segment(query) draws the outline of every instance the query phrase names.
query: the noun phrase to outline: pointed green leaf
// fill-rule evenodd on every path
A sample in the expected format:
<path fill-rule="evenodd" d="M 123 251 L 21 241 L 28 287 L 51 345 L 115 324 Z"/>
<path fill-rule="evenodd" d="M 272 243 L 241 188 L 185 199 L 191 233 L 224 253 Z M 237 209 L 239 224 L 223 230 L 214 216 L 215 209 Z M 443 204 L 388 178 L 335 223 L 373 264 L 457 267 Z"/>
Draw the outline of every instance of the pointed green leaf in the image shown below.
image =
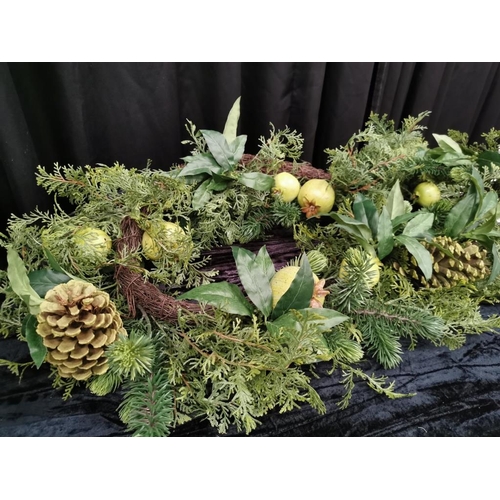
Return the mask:
<path fill-rule="evenodd" d="M 227 117 L 223 132 L 223 136 L 224 136 L 228 144 L 230 144 L 234 141 L 236 137 L 238 124 L 240 115 L 240 106 L 241 96 L 236 99 Z"/>
<path fill-rule="evenodd" d="M 274 180 L 272 176 L 258 172 L 248 172 L 240 175 L 238 179 L 238 182 L 246 186 L 254 189 L 260 191 L 270 191 L 274 184 Z"/>
<path fill-rule="evenodd" d="M 477 159 L 477 163 L 481 166 L 485 167 L 490 168 L 492 162 L 493 163 L 497 165 L 500 166 L 500 153 L 495 152 L 491 151 L 484 151 L 479 155 Z"/>
<path fill-rule="evenodd" d="M 73 275 L 61 267 L 57 261 L 54 256 L 48 249 L 44 247 L 43 250 L 46 257 L 48 261 L 50 268 L 54 271 L 61 274 L 65 274 L 67 276 L 71 279 L 79 280 L 80 278 L 77 277 Z"/>
<path fill-rule="evenodd" d="M 495 244 L 492 245 L 491 252 L 493 256 L 493 263 L 488 281 L 488 284 L 492 283 L 498 276 L 500 273 L 500 250 L 499 245 L 495 243 Z"/>
<path fill-rule="evenodd" d="M 411 212 L 403 214 L 399 216 L 398 216 L 391 221 L 392 223 L 393 231 L 395 231 L 403 224 L 409 221 L 418 215 L 420 215 L 419 214 L 418 210 L 417 212 Z"/>
<path fill-rule="evenodd" d="M 40 368 L 45 359 L 47 352 L 47 348 L 44 346 L 42 337 L 36 332 L 37 324 L 37 320 L 36 316 L 30 314 L 25 317 L 23 321 L 21 331 L 25 338 L 26 338 L 30 354 L 37 368 Z"/>
<path fill-rule="evenodd" d="M 236 165 L 241 159 L 243 155 L 245 146 L 247 140 L 247 136 L 246 135 L 242 135 L 237 137 L 236 137 L 234 141 L 230 143 L 230 147 L 233 153 L 234 161 Z"/>
<path fill-rule="evenodd" d="M 219 165 L 211 155 L 205 153 L 201 153 L 194 156 L 182 158 L 188 163 L 182 168 L 181 168 L 178 174 L 178 177 L 183 177 L 196 175 L 203 174 L 210 174 L 214 173 L 219 174 L 222 170 L 221 166 Z"/>
<path fill-rule="evenodd" d="M 272 293 L 271 288 L 267 274 L 268 269 L 263 260 L 256 261 L 256 256 L 250 251 L 246 249 L 238 247 L 232 247 L 232 251 L 233 255 L 241 282 L 249 298 L 262 313 L 266 318 L 270 315 L 272 308 Z"/>
<path fill-rule="evenodd" d="M 255 265 L 262 270 L 268 281 L 271 280 L 275 273 L 275 269 L 274 264 L 267 250 L 266 246 L 262 246 L 259 251 L 254 261 Z"/>
<path fill-rule="evenodd" d="M 291 311 L 280 316 L 272 322 L 267 322 L 266 325 L 268 330 L 272 335 L 276 336 L 281 328 L 300 331 L 300 324 L 298 321 L 296 316 Z"/>
<path fill-rule="evenodd" d="M 365 242 L 370 242 L 372 239 L 372 234 L 370 228 L 364 223 L 350 217 L 342 215 L 333 212 L 329 215 L 337 222 L 336 226 L 361 240 Z"/>
<path fill-rule="evenodd" d="M 213 191 L 224 191 L 227 187 L 230 182 L 234 180 L 235 179 L 230 178 L 230 177 L 217 174 L 213 174 L 212 177 L 211 181 L 208 185 L 208 190 Z"/>
<path fill-rule="evenodd" d="M 492 236 L 492 230 L 496 227 L 497 223 L 496 224 L 497 217 L 496 212 L 493 212 L 485 222 L 474 229 L 464 234 L 465 237 L 474 239 L 479 235 L 485 235 Z"/>
<path fill-rule="evenodd" d="M 46 293 L 57 285 L 59 284 L 68 282 L 71 278 L 66 273 L 62 273 L 48 269 L 43 269 L 39 270 L 33 271 L 28 274 L 30 284 L 37 294 L 41 297 L 45 297 Z"/>
<path fill-rule="evenodd" d="M 399 216 L 404 214 L 406 210 L 403 195 L 400 186 L 399 179 L 393 186 L 388 196 L 385 206 L 387 210 L 391 220 Z"/>
<path fill-rule="evenodd" d="M 302 259 L 301 265 L 296 275 L 288 289 L 279 300 L 273 311 L 273 317 L 276 318 L 292 309 L 303 309 L 309 307 L 314 289 L 314 280 L 312 271 L 306 255 L 304 255 Z"/>
<path fill-rule="evenodd" d="M 418 265 L 422 271 L 426 279 L 429 280 L 432 275 L 432 258 L 428 250 L 414 238 L 404 235 L 400 235 L 395 237 L 396 241 L 403 244 L 406 248 L 410 254 L 414 256 L 416 260 Z"/>
<path fill-rule="evenodd" d="M 309 314 L 308 313 L 317 315 L 322 317 L 324 319 L 316 319 L 310 320 L 313 322 L 323 331 L 331 330 L 335 326 L 349 319 L 349 317 L 336 311 L 332 309 L 324 308 L 304 308 L 297 312 Z"/>
<path fill-rule="evenodd" d="M 228 313 L 246 316 L 252 316 L 252 311 L 250 305 L 239 288 L 235 285 L 227 282 L 219 282 L 199 286 L 188 291 L 178 297 L 181 300 L 191 299 L 214 306 Z"/>
<path fill-rule="evenodd" d="M 207 143 L 208 148 L 218 164 L 222 167 L 221 173 L 231 170 L 234 166 L 234 156 L 230 147 L 223 134 L 219 132 L 210 130 L 200 130 Z"/>
<path fill-rule="evenodd" d="M 478 206 L 477 198 L 475 194 L 469 193 L 456 204 L 447 215 L 444 226 L 444 234 L 451 237 L 456 237 L 460 235 L 470 221 L 471 222 L 477 210 Z"/>
<path fill-rule="evenodd" d="M 449 137 L 445 135 L 436 134 L 432 134 L 438 144 L 442 149 L 446 154 L 446 152 L 463 154 L 460 145 L 453 140 Z"/>
<path fill-rule="evenodd" d="M 434 217 L 434 213 L 421 213 L 412 218 L 408 223 L 404 229 L 402 234 L 407 236 L 414 237 L 418 237 L 423 235 L 432 228 Z"/>
<path fill-rule="evenodd" d="M 24 263 L 18 254 L 10 245 L 7 250 L 7 275 L 12 289 L 24 302 L 28 307 L 31 314 L 36 316 L 39 313 L 39 309 L 42 299 L 31 286 Z"/>
<path fill-rule="evenodd" d="M 354 197 L 353 208 L 353 212 L 355 216 L 356 220 L 361 222 L 370 227 L 373 237 L 375 237 L 378 231 L 379 214 L 375 205 L 371 200 L 359 193 Z"/>
<path fill-rule="evenodd" d="M 476 215 L 476 219 L 479 220 L 489 213 L 488 212 L 495 210 L 498 204 L 498 194 L 494 191 L 489 191 L 483 198 L 481 206 Z"/>
<path fill-rule="evenodd" d="M 471 172 L 471 182 L 473 182 L 479 195 L 481 200 L 484 196 L 485 192 L 484 185 L 484 181 L 481 175 L 478 170 L 474 167 L 472 167 Z"/>
<path fill-rule="evenodd" d="M 65 270 L 61 267 L 51 252 L 45 247 L 44 246 L 43 250 L 51 268 L 55 271 L 67 274 Z"/>
<path fill-rule="evenodd" d="M 192 205 L 193 209 L 198 210 L 204 207 L 205 204 L 210 200 L 212 196 L 212 192 L 210 189 L 210 184 L 212 181 L 212 179 L 207 179 L 202 183 L 200 184 L 193 194 Z"/>
<path fill-rule="evenodd" d="M 381 260 L 391 253 L 394 247 L 394 239 L 393 228 L 390 215 L 387 208 L 383 207 L 379 220 L 378 228 L 377 241 L 378 241 L 377 248 L 377 254 L 379 259 Z"/>

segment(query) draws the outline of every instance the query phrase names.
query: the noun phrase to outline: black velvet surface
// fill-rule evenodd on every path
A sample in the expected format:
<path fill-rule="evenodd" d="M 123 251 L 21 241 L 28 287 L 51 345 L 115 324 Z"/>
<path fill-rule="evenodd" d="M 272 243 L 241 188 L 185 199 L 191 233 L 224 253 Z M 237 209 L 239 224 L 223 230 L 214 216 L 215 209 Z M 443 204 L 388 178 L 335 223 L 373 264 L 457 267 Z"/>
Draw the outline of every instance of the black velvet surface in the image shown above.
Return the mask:
<path fill-rule="evenodd" d="M 337 405 L 343 394 L 339 372 L 329 375 L 329 363 L 317 364 L 317 377 L 311 382 L 326 405 L 327 412 L 322 416 L 307 405 L 281 415 L 277 409 L 261 418 L 261 424 L 249 437 L 307 436 L 356 437 L 432 437 L 500 436 L 500 336 L 494 333 L 468 336 L 466 344 L 460 349 L 453 351 L 423 343 L 414 351 L 405 351 L 402 365 L 392 370 L 383 370 L 373 362 L 362 365 L 365 371 L 388 375 L 394 381 L 399 392 L 416 393 L 413 397 L 392 400 L 377 394 L 361 382 L 356 387 L 349 407 L 341 411 Z M 48 369 L 27 370 L 21 380 L 0 367 L 0 436 L 102 437 L 127 436 L 126 431 L 116 412 L 122 396 L 120 392 L 104 397 L 97 397 L 82 389 L 76 390 L 69 400 L 63 401 L 59 392 L 53 390 L 47 378 Z M 205 420 L 195 420 L 175 429 L 171 436 L 180 437 L 208 437 L 219 435 Z M 0 340 L 0 357 L 19 360 L 29 360 L 24 344 L 13 339 Z M 500 306 L 485 306 L 482 311 L 486 315 L 500 313 Z M 225 436 L 245 436 L 232 427 Z"/>

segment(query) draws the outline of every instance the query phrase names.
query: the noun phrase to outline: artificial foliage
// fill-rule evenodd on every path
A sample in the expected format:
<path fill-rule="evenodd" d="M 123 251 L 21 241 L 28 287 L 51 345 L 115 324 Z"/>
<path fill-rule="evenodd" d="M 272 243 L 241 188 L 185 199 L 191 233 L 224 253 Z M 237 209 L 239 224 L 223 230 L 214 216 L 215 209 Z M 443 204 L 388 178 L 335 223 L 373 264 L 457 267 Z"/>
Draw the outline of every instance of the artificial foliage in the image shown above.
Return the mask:
<path fill-rule="evenodd" d="M 308 404 L 322 414 L 326 407 L 311 384 L 317 363 L 330 363 L 332 377 L 338 377 L 346 391 L 338 403 L 339 411 L 347 407 L 359 381 L 387 398 L 411 397 L 383 374 L 403 361 L 406 352 L 424 343 L 456 349 L 463 345 L 467 335 L 498 330 L 500 317 L 481 317 L 480 303 L 500 300 L 500 267 L 497 180 L 500 176 L 499 132 L 494 129 L 483 135 L 484 142 L 469 144 L 468 136 L 458 131 L 433 136 L 432 146 L 423 136 L 426 113 L 406 118 L 399 127 L 385 116 L 372 114 L 363 129 L 354 133 L 345 146 L 326 150 L 329 162 L 321 170 L 301 160 L 303 139 L 298 131 L 270 126 L 269 137 L 262 137 L 256 154 L 245 153 L 246 135 L 238 135 L 239 98 L 229 113 L 223 132 L 201 129 L 187 120 L 189 155 L 168 170 L 110 165 L 37 167 L 36 182 L 55 198 L 51 211 L 12 215 L 0 242 L 7 252 L 8 267 L 0 275 L 0 334 L 26 342 L 32 361 L 22 363 L 1 359 L 0 368 L 18 376 L 47 362 L 54 388 L 66 400 L 77 387 L 103 397 L 117 390 L 124 396 L 117 413 L 132 436 L 168 436 L 175 427 L 195 418 L 205 419 L 222 434 L 231 426 L 250 434 L 269 410 L 289 411 Z M 274 176 L 283 171 L 295 176 L 303 188 L 307 181 L 326 186 L 323 214 L 309 209 L 320 201 L 309 199 L 305 208 L 295 193 L 286 195 L 275 186 Z M 414 192 L 421 182 L 432 183 L 439 192 L 438 202 L 423 205 Z M 364 370 L 366 359 L 375 359 L 381 368 L 376 374 Z"/>

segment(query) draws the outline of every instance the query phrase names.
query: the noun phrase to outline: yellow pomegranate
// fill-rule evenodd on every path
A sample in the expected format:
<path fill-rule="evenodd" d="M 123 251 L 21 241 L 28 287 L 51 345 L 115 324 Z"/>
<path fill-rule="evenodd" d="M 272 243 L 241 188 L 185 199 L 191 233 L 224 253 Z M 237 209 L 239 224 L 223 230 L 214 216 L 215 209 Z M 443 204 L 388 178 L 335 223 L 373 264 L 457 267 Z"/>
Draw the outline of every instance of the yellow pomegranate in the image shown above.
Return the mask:
<path fill-rule="evenodd" d="M 186 233 L 178 224 L 165 221 L 161 221 L 151 225 L 149 229 L 143 233 L 142 240 L 143 253 L 146 258 L 152 261 L 156 261 L 161 258 L 165 251 L 183 253 L 182 245 L 186 238 Z"/>
<path fill-rule="evenodd" d="M 273 193 L 280 193 L 281 199 L 285 202 L 290 202 L 294 200 L 298 195 L 301 186 L 299 181 L 296 177 L 291 174 L 287 172 L 282 172 L 274 176 L 274 182 Z"/>
<path fill-rule="evenodd" d="M 335 201 L 335 193 L 333 188 L 330 183 L 323 179 L 310 179 L 300 189 L 297 200 L 307 218 L 329 213 L 332 209 Z"/>
<path fill-rule="evenodd" d="M 112 240 L 105 232 L 97 228 L 89 226 L 87 226 L 77 230 L 73 235 L 73 241 L 75 254 L 74 256 L 80 263 L 93 264 L 102 264 L 106 259 L 112 247 Z M 43 242 L 46 236 L 42 233 L 42 240 Z"/>

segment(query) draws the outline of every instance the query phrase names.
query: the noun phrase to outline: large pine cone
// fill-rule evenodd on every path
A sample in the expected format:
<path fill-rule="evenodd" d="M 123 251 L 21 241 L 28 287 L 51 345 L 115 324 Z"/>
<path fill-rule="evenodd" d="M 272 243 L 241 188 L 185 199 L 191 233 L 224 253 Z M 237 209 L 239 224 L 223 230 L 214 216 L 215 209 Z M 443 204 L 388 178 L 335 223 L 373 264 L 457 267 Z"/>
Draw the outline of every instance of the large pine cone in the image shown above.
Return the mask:
<path fill-rule="evenodd" d="M 77 380 L 84 380 L 93 375 L 100 375 L 106 372 L 108 368 L 107 360 L 104 354 L 104 347 L 109 345 L 116 340 L 118 334 L 125 334 L 123 323 L 114 303 L 110 301 L 109 294 L 97 289 L 94 285 L 76 280 L 72 280 L 66 283 L 60 284 L 48 291 L 40 307 L 40 312 L 37 317 L 38 322 L 37 333 L 43 337 L 43 343 L 48 349 L 46 361 L 56 366 L 61 377 L 73 378 Z"/>
<path fill-rule="evenodd" d="M 461 244 L 449 237 L 441 236 L 434 238 L 431 242 L 421 241 L 422 245 L 430 252 L 433 263 L 433 273 L 429 282 L 425 279 L 414 257 L 410 256 L 408 269 L 404 269 L 398 262 L 392 264 L 401 274 L 410 276 L 424 286 L 436 288 L 443 287 L 449 288 L 461 284 L 473 282 L 485 278 L 490 272 L 487 259 L 487 250 L 480 247 L 477 243 L 470 241 Z M 451 256 L 443 252 L 440 248 L 445 249 Z"/>

